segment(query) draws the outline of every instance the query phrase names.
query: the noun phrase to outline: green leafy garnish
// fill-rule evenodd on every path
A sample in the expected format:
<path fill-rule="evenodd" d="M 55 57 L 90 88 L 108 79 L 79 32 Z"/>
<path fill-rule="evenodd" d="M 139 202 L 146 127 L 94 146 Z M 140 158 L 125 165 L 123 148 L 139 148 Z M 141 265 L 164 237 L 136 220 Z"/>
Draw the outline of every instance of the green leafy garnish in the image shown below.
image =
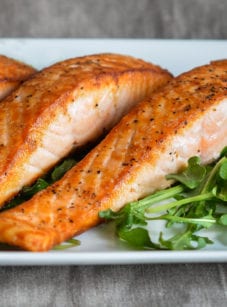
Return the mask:
<path fill-rule="evenodd" d="M 70 239 L 63 243 L 59 245 L 57 245 L 52 249 L 55 250 L 65 250 L 73 247 L 78 246 L 80 245 L 80 241 L 76 239 L 72 238 L 73 239 Z"/>
<path fill-rule="evenodd" d="M 111 210 L 101 211 L 99 215 L 102 219 L 109 220 L 114 220 L 116 225 L 116 232 L 120 239 L 130 245 L 137 249 L 167 249 L 174 250 L 197 249 L 203 248 L 208 244 L 214 243 L 208 237 L 204 237 L 199 234 L 199 231 L 207 229 L 214 225 L 218 225 L 227 226 L 227 213 L 220 209 L 227 209 L 227 146 L 222 151 L 219 160 L 214 164 L 205 166 L 201 164 L 199 157 L 193 157 L 189 159 L 187 168 L 179 174 L 170 174 L 165 178 L 176 181 L 175 185 L 162 191 L 158 191 L 140 200 L 129 203 L 118 212 L 114 212 Z M 165 238 L 162 230 L 157 240 L 154 240 L 152 232 L 148 230 L 148 225 L 157 220 L 161 220 L 165 221 L 164 229 L 172 229 L 180 224 L 184 227 L 176 233 Z"/>
<path fill-rule="evenodd" d="M 29 198 L 31 197 L 38 192 L 46 188 L 49 184 L 47 181 L 41 178 L 40 178 L 31 186 L 25 186 L 22 191 L 22 192 L 24 196 L 24 198 Z"/>
<path fill-rule="evenodd" d="M 170 174 L 165 178 L 176 181 L 175 185 L 162 191 L 158 191 L 140 200 L 129 203 L 117 212 L 110 210 L 102 211 L 98 214 L 102 219 L 115 221 L 116 227 L 116 232 L 120 239 L 133 247 L 137 249 L 183 250 L 188 249 L 201 249 L 213 243 L 208 237 L 201 236 L 199 231 L 208 229 L 214 225 L 218 225 L 223 227 L 227 227 L 227 146 L 222 151 L 219 158 L 215 163 L 206 166 L 202 165 L 199 157 L 193 157 L 189 159 L 187 168 L 180 173 L 176 174 Z M 35 194 L 61 178 L 69 169 L 75 165 L 76 160 L 72 159 L 66 159 L 53 170 L 42 178 L 40 178 L 31 186 L 23 188 L 19 195 L 6 204 L 2 210 L 5 210 L 15 206 L 29 199 Z M 165 227 L 159 234 L 158 239 L 155 240 L 153 235 L 148 226 L 153 222 L 159 220 L 165 221 Z M 62 250 L 79 245 L 80 241 L 72 239 L 64 243 L 55 247 L 54 250 Z M 174 234 L 168 235 L 164 234 L 164 230 L 170 230 L 179 225 L 184 226 Z"/>
<path fill-rule="evenodd" d="M 34 195 L 40 191 L 46 188 L 61 178 L 68 170 L 74 166 L 77 162 L 75 159 L 69 158 L 71 159 L 66 159 L 58 165 L 50 172 L 47 174 L 42 178 L 37 179 L 37 181 L 31 186 L 25 186 L 19 194 L 14 198 L 4 205 L 4 206 L 0 211 L 2 211 L 16 206 L 31 198 Z"/>
<path fill-rule="evenodd" d="M 54 167 L 56 168 L 52 171 L 51 176 L 52 182 L 54 182 L 58 180 L 70 169 L 76 164 L 76 161 L 73 159 L 66 159 L 68 160 L 64 160 L 60 166 Z"/>
<path fill-rule="evenodd" d="M 18 205 L 29 199 L 34 195 L 40 191 L 46 188 L 58 180 L 70 169 L 78 162 L 74 159 L 70 158 L 66 159 L 58 165 L 51 171 L 42 178 L 37 179 L 37 181 L 31 186 L 25 186 L 19 194 L 14 198 L 7 203 L 5 205 L 0 211 L 3 211 L 9 209 Z M 54 250 L 63 250 L 80 245 L 80 241 L 73 238 L 61 244 L 54 247 Z"/>
<path fill-rule="evenodd" d="M 204 179 L 206 173 L 206 169 L 205 166 L 200 165 L 200 158 L 198 157 L 193 157 L 188 160 L 188 168 L 181 173 L 177 174 L 170 174 L 165 177 L 168 179 L 173 179 L 178 181 L 179 182 L 180 182 L 186 186 L 191 189 L 196 188 L 200 182 Z"/>

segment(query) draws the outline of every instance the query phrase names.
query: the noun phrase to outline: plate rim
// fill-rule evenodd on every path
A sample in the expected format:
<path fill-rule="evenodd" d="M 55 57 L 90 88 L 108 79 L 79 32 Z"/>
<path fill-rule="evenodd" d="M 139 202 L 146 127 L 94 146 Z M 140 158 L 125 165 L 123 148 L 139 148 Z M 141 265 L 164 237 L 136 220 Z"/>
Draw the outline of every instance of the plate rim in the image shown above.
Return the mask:
<path fill-rule="evenodd" d="M 65 252 L 59 251 L 52 251 L 39 253 L 19 251 L 0 251 L 0 265 L 6 266 L 21 265 L 97 265 L 130 264 L 175 263 L 197 263 L 220 262 L 227 262 L 227 246 L 225 250 L 221 249 L 211 250 L 175 251 L 111 251 L 78 251 L 74 250 Z M 223 39 L 185 39 L 153 38 L 62 38 L 32 38 L 28 37 L 18 38 L 9 38 L 0 38 L 0 49 L 2 44 L 3 45 L 18 43 L 22 44 L 26 43 L 31 44 L 35 42 L 45 44 L 43 43 L 53 44 L 66 42 L 69 44 L 70 42 L 83 44 L 84 43 L 94 42 L 102 44 L 105 42 L 123 43 L 135 43 L 137 44 L 141 42 L 144 44 L 149 43 L 162 45 L 175 44 L 181 44 L 185 45 L 196 44 L 197 46 L 202 44 L 211 45 L 227 45 L 227 40 Z"/>

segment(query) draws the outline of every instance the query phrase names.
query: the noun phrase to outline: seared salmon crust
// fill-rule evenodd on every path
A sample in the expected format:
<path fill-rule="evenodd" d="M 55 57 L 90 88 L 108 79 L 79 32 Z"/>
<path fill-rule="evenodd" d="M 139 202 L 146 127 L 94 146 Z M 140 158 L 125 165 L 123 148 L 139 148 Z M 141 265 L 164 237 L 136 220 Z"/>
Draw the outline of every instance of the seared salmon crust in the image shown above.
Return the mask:
<path fill-rule="evenodd" d="M 26 80 L 32 75 L 36 72 L 36 70 L 30 66 L 16 60 L 3 55 L 0 55 L 0 101 L 8 95 L 24 81 Z"/>
<path fill-rule="evenodd" d="M 140 103 L 117 124 L 100 144 L 96 147 L 61 179 L 51 186 L 37 194 L 28 201 L 14 208 L 0 214 L 0 241 L 32 251 L 47 251 L 57 244 L 100 223 L 99 211 L 109 208 L 117 210 L 129 202 L 139 199 L 156 190 L 169 186 L 170 182 L 165 179 L 165 175 L 177 172 L 186 166 L 188 158 L 195 155 L 200 156 L 203 163 L 209 163 L 218 157 L 220 151 L 227 143 L 227 59 L 199 67 L 183 74 L 169 82 L 164 88 Z"/>
<path fill-rule="evenodd" d="M 36 179 L 45 173 L 70 152 L 95 140 L 108 131 L 139 101 L 166 83 L 172 78 L 170 74 L 159 67 L 141 60 L 126 56 L 114 54 L 99 54 L 66 60 L 53 65 L 37 73 L 23 84 L 0 104 L 0 184 L 1 188 L 0 201 L 0 207 L 21 190 L 23 186 L 31 184 Z"/>

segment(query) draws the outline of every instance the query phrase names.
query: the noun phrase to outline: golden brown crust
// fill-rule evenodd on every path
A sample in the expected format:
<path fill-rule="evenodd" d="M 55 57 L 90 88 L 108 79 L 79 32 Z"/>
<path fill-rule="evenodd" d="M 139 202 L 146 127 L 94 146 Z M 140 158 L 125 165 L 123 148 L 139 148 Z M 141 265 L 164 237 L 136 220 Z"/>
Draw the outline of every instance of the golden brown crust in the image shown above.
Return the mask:
<path fill-rule="evenodd" d="M 0 55 L 0 99 L 2 99 L 6 97 L 9 93 L 17 87 L 24 81 L 28 79 L 32 75 L 37 71 L 32 67 L 16 60 L 3 55 Z"/>
<path fill-rule="evenodd" d="M 139 187 L 138 174 L 148 167 L 155 167 L 158 160 L 162 160 L 159 156 L 171 154 L 165 152 L 175 137 L 184 133 L 199 119 L 204 117 L 208 111 L 214 112 L 217 107 L 227 98 L 227 60 L 195 69 L 178 77 L 172 81 L 161 91 L 156 93 L 153 97 L 142 102 L 127 115 L 122 120 L 97 147 L 93 150 L 58 182 L 38 194 L 29 201 L 15 208 L 0 214 L 0 240 L 33 251 L 39 251 L 48 250 L 53 246 L 99 223 L 98 212 L 103 209 L 123 206 L 127 201 L 131 201 L 134 197 L 142 196 L 143 188 Z"/>
<path fill-rule="evenodd" d="M 109 96 L 113 95 L 113 104 L 118 98 L 119 92 L 118 87 L 123 87 L 127 88 L 127 97 L 132 97 L 121 103 L 126 105 L 129 101 L 138 102 L 139 97 L 144 97 L 168 81 L 172 77 L 169 73 L 154 65 L 131 57 L 113 54 L 100 54 L 66 60 L 44 69 L 33 76 L 3 101 L 0 106 L 0 182 L 1 188 L 0 201 L 0 205 L 13 196 L 25 185 L 29 184 L 45 172 L 72 149 L 72 145 L 67 152 L 59 153 L 51 152 L 48 157 L 52 155 L 54 158 L 44 166 L 40 167 L 29 162 L 30 157 L 42 148 L 46 152 L 49 150 L 43 140 L 49 132 L 53 135 L 53 131 L 48 131 L 49 127 L 58 120 L 61 123 L 59 118 L 64 117 L 66 122 L 61 125 L 80 125 L 73 120 L 76 118 L 70 115 L 76 111 L 69 112 L 69 106 L 73 105 L 75 110 L 76 101 L 85 97 L 92 98 L 98 100 L 101 96 L 103 91 L 109 88 Z M 26 173 L 28 168 L 37 168 L 35 175 Z M 102 110 L 97 107 L 97 116 L 102 117 Z M 84 126 L 88 125 L 88 131 L 90 123 L 83 123 Z M 88 113 L 92 110 L 86 109 L 83 111 Z M 53 141 L 50 136 L 50 143 Z M 110 129 L 109 124 L 106 129 Z M 61 151 L 61 145 L 58 145 Z M 116 109 L 120 106 L 116 105 Z M 99 137 L 98 133 L 95 137 Z M 43 159 L 42 155 L 39 159 Z"/>

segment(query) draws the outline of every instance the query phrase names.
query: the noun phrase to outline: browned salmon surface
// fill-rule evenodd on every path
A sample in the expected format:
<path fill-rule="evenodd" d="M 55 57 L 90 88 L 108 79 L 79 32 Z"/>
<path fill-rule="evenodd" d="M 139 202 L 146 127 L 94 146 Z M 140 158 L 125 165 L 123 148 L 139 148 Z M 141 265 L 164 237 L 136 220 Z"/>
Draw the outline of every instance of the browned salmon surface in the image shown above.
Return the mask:
<path fill-rule="evenodd" d="M 39 72 L 23 84 L 0 104 L 0 184 L 1 188 L 0 199 L 0 207 L 6 201 L 14 196 L 22 187 L 31 183 L 39 176 L 43 174 L 63 157 L 74 149 L 93 141 L 117 123 L 123 115 L 129 111 L 135 104 L 171 79 L 171 74 L 157 66 L 132 57 L 114 54 L 100 54 L 71 59 L 58 63 Z"/>
<path fill-rule="evenodd" d="M 217 158 L 221 149 L 227 144 L 227 60 L 219 61 L 194 69 L 175 78 L 160 91 L 140 103 L 115 126 L 102 142 L 74 167 L 60 180 L 51 186 L 37 194 L 31 199 L 23 204 L 0 214 L 0 241 L 32 251 L 45 251 L 50 249 L 55 245 L 98 224 L 100 220 L 98 216 L 99 211 L 109 208 L 117 210 L 129 202 L 139 199 L 156 190 L 166 188 L 170 183 L 165 178 L 165 174 L 177 172 L 186 166 L 188 158 L 195 155 L 200 156 L 203 162 L 207 163 Z"/>
<path fill-rule="evenodd" d="M 35 73 L 35 69 L 30 66 L 16 60 L 3 55 L 0 55 L 0 101 L 8 95 L 24 81 L 28 79 L 29 77 Z"/>

